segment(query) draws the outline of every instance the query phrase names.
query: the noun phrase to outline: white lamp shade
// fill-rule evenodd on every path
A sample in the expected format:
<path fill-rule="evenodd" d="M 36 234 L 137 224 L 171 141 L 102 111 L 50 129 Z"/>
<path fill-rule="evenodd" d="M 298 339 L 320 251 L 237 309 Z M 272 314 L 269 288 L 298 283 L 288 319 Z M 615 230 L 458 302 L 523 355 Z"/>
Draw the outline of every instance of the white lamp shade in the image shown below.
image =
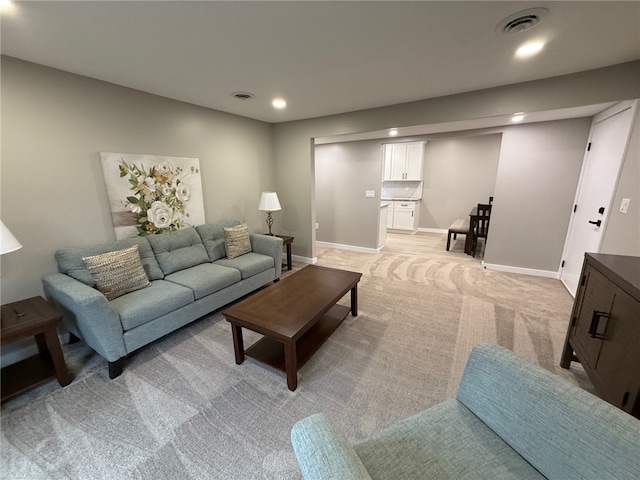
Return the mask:
<path fill-rule="evenodd" d="M 263 211 L 272 212 L 281 210 L 281 206 L 276 192 L 262 192 L 260 200 L 258 210 Z"/>
<path fill-rule="evenodd" d="M 0 221 L 1 226 L 0 237 L 0 254 L 3 254 L 13 252 L 23 247 L 6 226 Z"/>

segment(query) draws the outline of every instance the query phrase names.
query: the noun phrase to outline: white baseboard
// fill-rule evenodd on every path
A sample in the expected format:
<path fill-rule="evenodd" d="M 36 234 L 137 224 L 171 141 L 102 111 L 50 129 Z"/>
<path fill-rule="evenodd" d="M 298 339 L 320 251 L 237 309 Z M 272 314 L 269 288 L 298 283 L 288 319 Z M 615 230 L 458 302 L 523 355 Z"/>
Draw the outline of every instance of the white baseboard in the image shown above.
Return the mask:
<path fill-rule="evenodd" d="M 493 264 L 488 264 L 483 261 L 482 264 L 483 268 L 490 270 L 500 271 L 504 272 L 535 276 L 548 278 L 559 279 L 560 277 L 560 271 L 549 271 L 510 266 Z"/>
<path fill-rule="evenodd" d="M 419 228 L 418 230 L 419 232 L 430 233 L 446 234 L 448 233 L 448 229 L 444 229 L 426 228 Z"/>
<path fill-rule="evenodd" d="M 292 260 L 303 263 L 310 264 L 316 264 L 318 260 L 317 257 L 312 257 L 314 258 L 300 256 L 296 255 L 292 255 Z"/>
<path fill-rule="evenodd" d="M 353 251 L 362 253 L 366 253 L 375 254 L 380 252 L 381 248 L 376 249 L 349 245 L 317 241 L 316 240 L 316 245 L 322 247 L 339 249 Z"/>

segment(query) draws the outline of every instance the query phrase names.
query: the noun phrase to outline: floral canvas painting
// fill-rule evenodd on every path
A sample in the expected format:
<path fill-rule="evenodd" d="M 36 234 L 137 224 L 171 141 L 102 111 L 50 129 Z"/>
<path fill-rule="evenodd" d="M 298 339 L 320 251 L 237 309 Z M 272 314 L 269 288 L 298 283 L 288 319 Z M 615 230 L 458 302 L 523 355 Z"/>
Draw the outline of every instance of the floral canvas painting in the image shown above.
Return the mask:
<path fill-rule="evenodd" d="M 101 152 L 102 165 L 105 178 L 114 228 L 117 239 L 163 233 L 190 226 L 196 226 L 204 223 L 204 207 L 200 172 L 199 159 L 195 158 L 142 155 Z"/>

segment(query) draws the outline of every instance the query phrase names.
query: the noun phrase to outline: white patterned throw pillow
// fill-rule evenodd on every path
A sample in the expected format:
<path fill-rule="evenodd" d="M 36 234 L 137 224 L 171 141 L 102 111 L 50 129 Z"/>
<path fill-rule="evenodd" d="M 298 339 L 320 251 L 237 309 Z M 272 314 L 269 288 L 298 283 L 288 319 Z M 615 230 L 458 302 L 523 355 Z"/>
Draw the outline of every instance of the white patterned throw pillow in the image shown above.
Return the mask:
<path fill-rule="evenodd" d="M 84 263 L 94 279 L 96 283 L 96 288 L 107 297 L 108 300 L 112 300 L 127 293 L 147 287 L 150 283 L 142 265 L 138 249 L 138 244 L 134 246 L 120 250 L 83 258 Z"/>
<path fill-rule="evenodd" d="M 227 257 L 230 259 L 238 257 L 252 251 L 250 241 L 249 232 L 247 224 L 241 224 L 233 227 L 224 227 L 226 249 L 227 251 Z"/>

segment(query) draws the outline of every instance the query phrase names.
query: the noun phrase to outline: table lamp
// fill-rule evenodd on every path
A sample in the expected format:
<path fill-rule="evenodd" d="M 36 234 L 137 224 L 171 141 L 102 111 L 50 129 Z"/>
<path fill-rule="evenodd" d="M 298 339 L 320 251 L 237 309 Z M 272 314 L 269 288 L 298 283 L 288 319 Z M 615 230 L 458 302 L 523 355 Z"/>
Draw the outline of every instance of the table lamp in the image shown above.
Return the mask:
<path fill-rule="evenodd" d="M 21 244 L 4 224 L 1 220 L 0 223 L 1 227 L 0 234 L 0 255 L 12 252 L 22 248 Z"/>
<path fill-rule="evenodd" d="M 276 192 L 262 192 L 259 204 L 259 211 L 267 211 L 267 216 L 266 221 L 269 230 L 268 235 L 273 236 L 271 229 L 273 223 L 272 212 L 281 210 L 281 206 Z"/>

